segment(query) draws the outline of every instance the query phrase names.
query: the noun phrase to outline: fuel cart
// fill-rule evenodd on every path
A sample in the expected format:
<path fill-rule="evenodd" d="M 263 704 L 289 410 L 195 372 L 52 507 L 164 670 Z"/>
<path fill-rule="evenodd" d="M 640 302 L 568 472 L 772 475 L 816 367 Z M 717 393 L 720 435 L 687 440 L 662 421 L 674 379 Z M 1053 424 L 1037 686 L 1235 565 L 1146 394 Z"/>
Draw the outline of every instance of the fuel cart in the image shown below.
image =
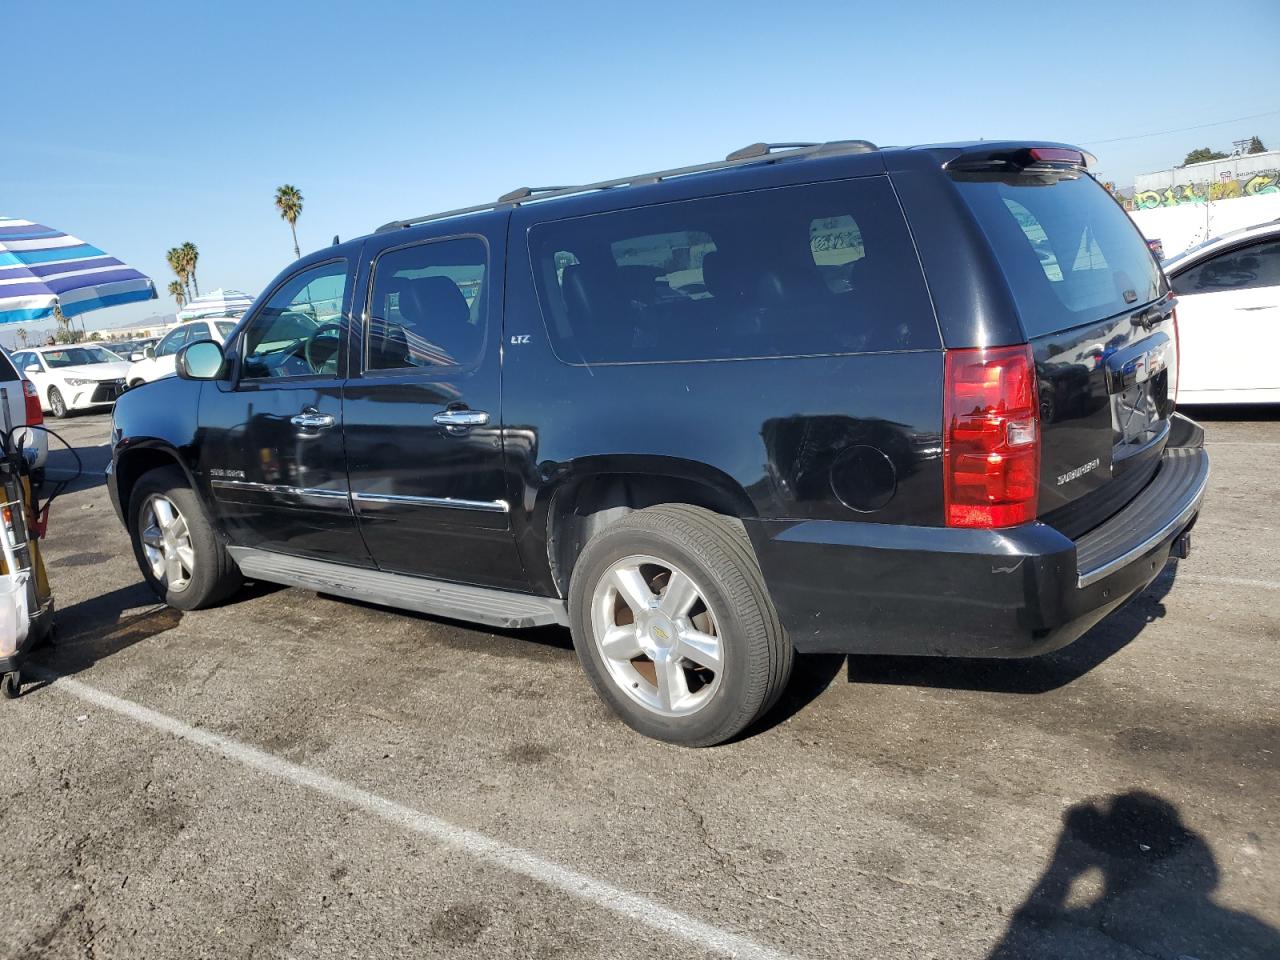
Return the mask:
<path fill-rule="evenodd" d="M 21 448 L 15 449 L 7 442 L 12 433 L 7 433 L 0 458 L 0 614 L 0 695 L 7 699 L 18 697 L 20 691 L 22 661 L 28 651 L 51 635 L 53 627 L 54 603 L 39 547 L 48 511 L 40 511 L 31 482 L 29 466 Z"/>

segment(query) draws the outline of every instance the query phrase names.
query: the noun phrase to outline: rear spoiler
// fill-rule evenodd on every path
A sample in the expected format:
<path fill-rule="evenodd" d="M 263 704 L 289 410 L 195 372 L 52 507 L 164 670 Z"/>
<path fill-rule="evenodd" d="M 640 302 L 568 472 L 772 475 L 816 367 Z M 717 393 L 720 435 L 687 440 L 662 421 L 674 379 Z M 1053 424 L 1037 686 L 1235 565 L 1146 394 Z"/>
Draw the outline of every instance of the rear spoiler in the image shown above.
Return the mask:
<path fill-rule="evenodd" d="M 944 169 L 951 173 L 970 174 L 1023 175 L 1058 177 L 1074 177 L 1085 173 L 1090 165 L 1096 165 L 1096 157 L 1078 148 L 1065 145 L 1032 145 L 1011 147 L 1006 144 L 993 148 L 969 148 L 944 164 Z"/>

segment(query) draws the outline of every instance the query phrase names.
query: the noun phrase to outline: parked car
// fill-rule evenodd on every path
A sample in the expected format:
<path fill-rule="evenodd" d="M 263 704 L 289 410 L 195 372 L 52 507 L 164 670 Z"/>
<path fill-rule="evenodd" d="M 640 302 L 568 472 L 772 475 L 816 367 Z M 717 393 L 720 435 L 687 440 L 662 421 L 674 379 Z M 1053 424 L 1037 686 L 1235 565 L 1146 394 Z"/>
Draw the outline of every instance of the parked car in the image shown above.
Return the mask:
<path fill-rule="evenodd" d="M 1068 643 L 1153 581 L 1171 555 L 1186 556 L 1208 477 L 1201 430 L 1174 412 L 1178 347 L 1169 288 L 1139 232 L 1086 168 L 1086 155 L 1062 144 L 990 142 L 882 150 L 857 141 L 781 149 L 759 144 L 712 164 L 557 191 L 517 190 L 491 205 L 405 220 L 303 258 L 278 275 L 229 341 L 188 344 L 175 357 L 178 376 L 125 396 L 116 408 L 108 487 L 146 580 L 169 605 L 188 610 L 225 600 L 246 576 L 504 628 L 565 623 L 594 689 L 623 720 L 646 735 L 693 746 L 721 742 L 750 726 L 783 692 L 796 651 L 997 657 L 1038 655 Z"/>
<path fill-rule="evenodd" d="M 144 359 L 146 347 L 155 345 L 159 338 L 144 338 L 140 339 L 106 344 L 104 345 L 123 358 L 132 362 Z"/>
<path fill-rule="evenodd" d="M 13 447 L 21 446 L 24 451 L 34 451 L 30 456 L 33 479 L 36 483 L 42 481 L 47 460 L 48 448 L 47 436 L 43 430 L 25 430 L 24 426 L 43 424 L 44 418 L 38 391 L 34 383 L 21 373 L 10 354 L 0 348 L 0 428 L 12 436 Z"/>
<path fill-rule="evenodd" d="M 126 374 L 126 382 L 129 388 L 174 375 L 174 357 L 179 349 L 187 344 L 208 340 L 222 342 L 235 328 L 237 321 L 233 319 L 193 320 L 171 328 L 155 345 L 144 345 L 142 358 L 131 364 Z"/>
<path fill-rule="evenodd" d="M 64 345 L 28 348 L 14 353 L 12 358 L 25 375 L 36 385 L 43 410 L 59 418 L 67 417 L 71 412 L 111 407 L 123 390 L 128 363 L 105 347 L 94 344 L 68 344 Z"/>
<path fill-rule="evenodd" d="M 1180 402 L 1188 404 L 1225 403 L 1280 403 L 1280 372 L 1273 360 L 1280 348 L 1280 219 L 1217 236 L 1165 261 L 1164 267 L 1178 299 L 1178 325 L 1181 341 Z"/>

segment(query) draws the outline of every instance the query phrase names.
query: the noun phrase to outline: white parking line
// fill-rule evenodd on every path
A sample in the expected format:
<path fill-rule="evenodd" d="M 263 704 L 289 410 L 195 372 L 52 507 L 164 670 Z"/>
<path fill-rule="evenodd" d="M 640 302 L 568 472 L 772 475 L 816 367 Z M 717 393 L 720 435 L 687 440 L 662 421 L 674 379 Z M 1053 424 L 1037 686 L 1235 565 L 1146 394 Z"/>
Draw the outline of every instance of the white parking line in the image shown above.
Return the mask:
<path fill-rule="evenodd" d="M 1176 578 L 1180 581 L 1185 580 L 1195 583 L 1210 585 L 1236 586 L 1249 588 L 1275 590 L 1280 589 L 1280 581 L 1266 580 L 1183 573 L 1179 572 Z"/>
<path fill-rule="evenodd" d="M 473 830 L 461 827 L 232 739 L 200 729 L 136 703 L 112 695 L 73 679 L 59 678 L 50 687 L 164 733 L 217 752 L 252 769 L 362 809 L 408 831 L 420 834 L 512 873 L 540 882 L 571 896 L 700 947 L 742 960 L 789 960 L 793 959 L 744 937 L 696 920 L 662 905 Z"/>

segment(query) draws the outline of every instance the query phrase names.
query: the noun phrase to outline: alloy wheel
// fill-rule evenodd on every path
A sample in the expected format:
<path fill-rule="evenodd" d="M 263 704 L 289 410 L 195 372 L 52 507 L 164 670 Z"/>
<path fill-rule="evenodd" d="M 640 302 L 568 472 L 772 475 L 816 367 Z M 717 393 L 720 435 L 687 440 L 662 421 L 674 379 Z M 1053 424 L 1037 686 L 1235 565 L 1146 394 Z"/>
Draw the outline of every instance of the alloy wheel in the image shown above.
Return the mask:
<path fill-rule="evenodd" d="M 154 577 L 171 591 L 179 592 L 189 587 L 195 567 L 194 550 L 187 521 L 172 501 L 157 493 L 146 500 L 139 515 L 140 538 L 144 554 Z"/>
<path fill-rule="evenodd" d="M 55 417 L 62 418 L 66 412 L 65 402 L 60 392 L 54 387 L 50 393 L 50 407 Z"/>
<path fill-rule="evenodd" d="M 655 714 L 666 717 L 685 717 L 703 708 L 714 697 L 723 675 L 725 650 L 715 616 L 706 601 L 704 592 L 690 576 L 672 563 L 649 556 L 629 556 L 614 563 L 597 582 L 592 599 L 591 618 L 595 644 L 610 678 L 627 696 Z"/>

